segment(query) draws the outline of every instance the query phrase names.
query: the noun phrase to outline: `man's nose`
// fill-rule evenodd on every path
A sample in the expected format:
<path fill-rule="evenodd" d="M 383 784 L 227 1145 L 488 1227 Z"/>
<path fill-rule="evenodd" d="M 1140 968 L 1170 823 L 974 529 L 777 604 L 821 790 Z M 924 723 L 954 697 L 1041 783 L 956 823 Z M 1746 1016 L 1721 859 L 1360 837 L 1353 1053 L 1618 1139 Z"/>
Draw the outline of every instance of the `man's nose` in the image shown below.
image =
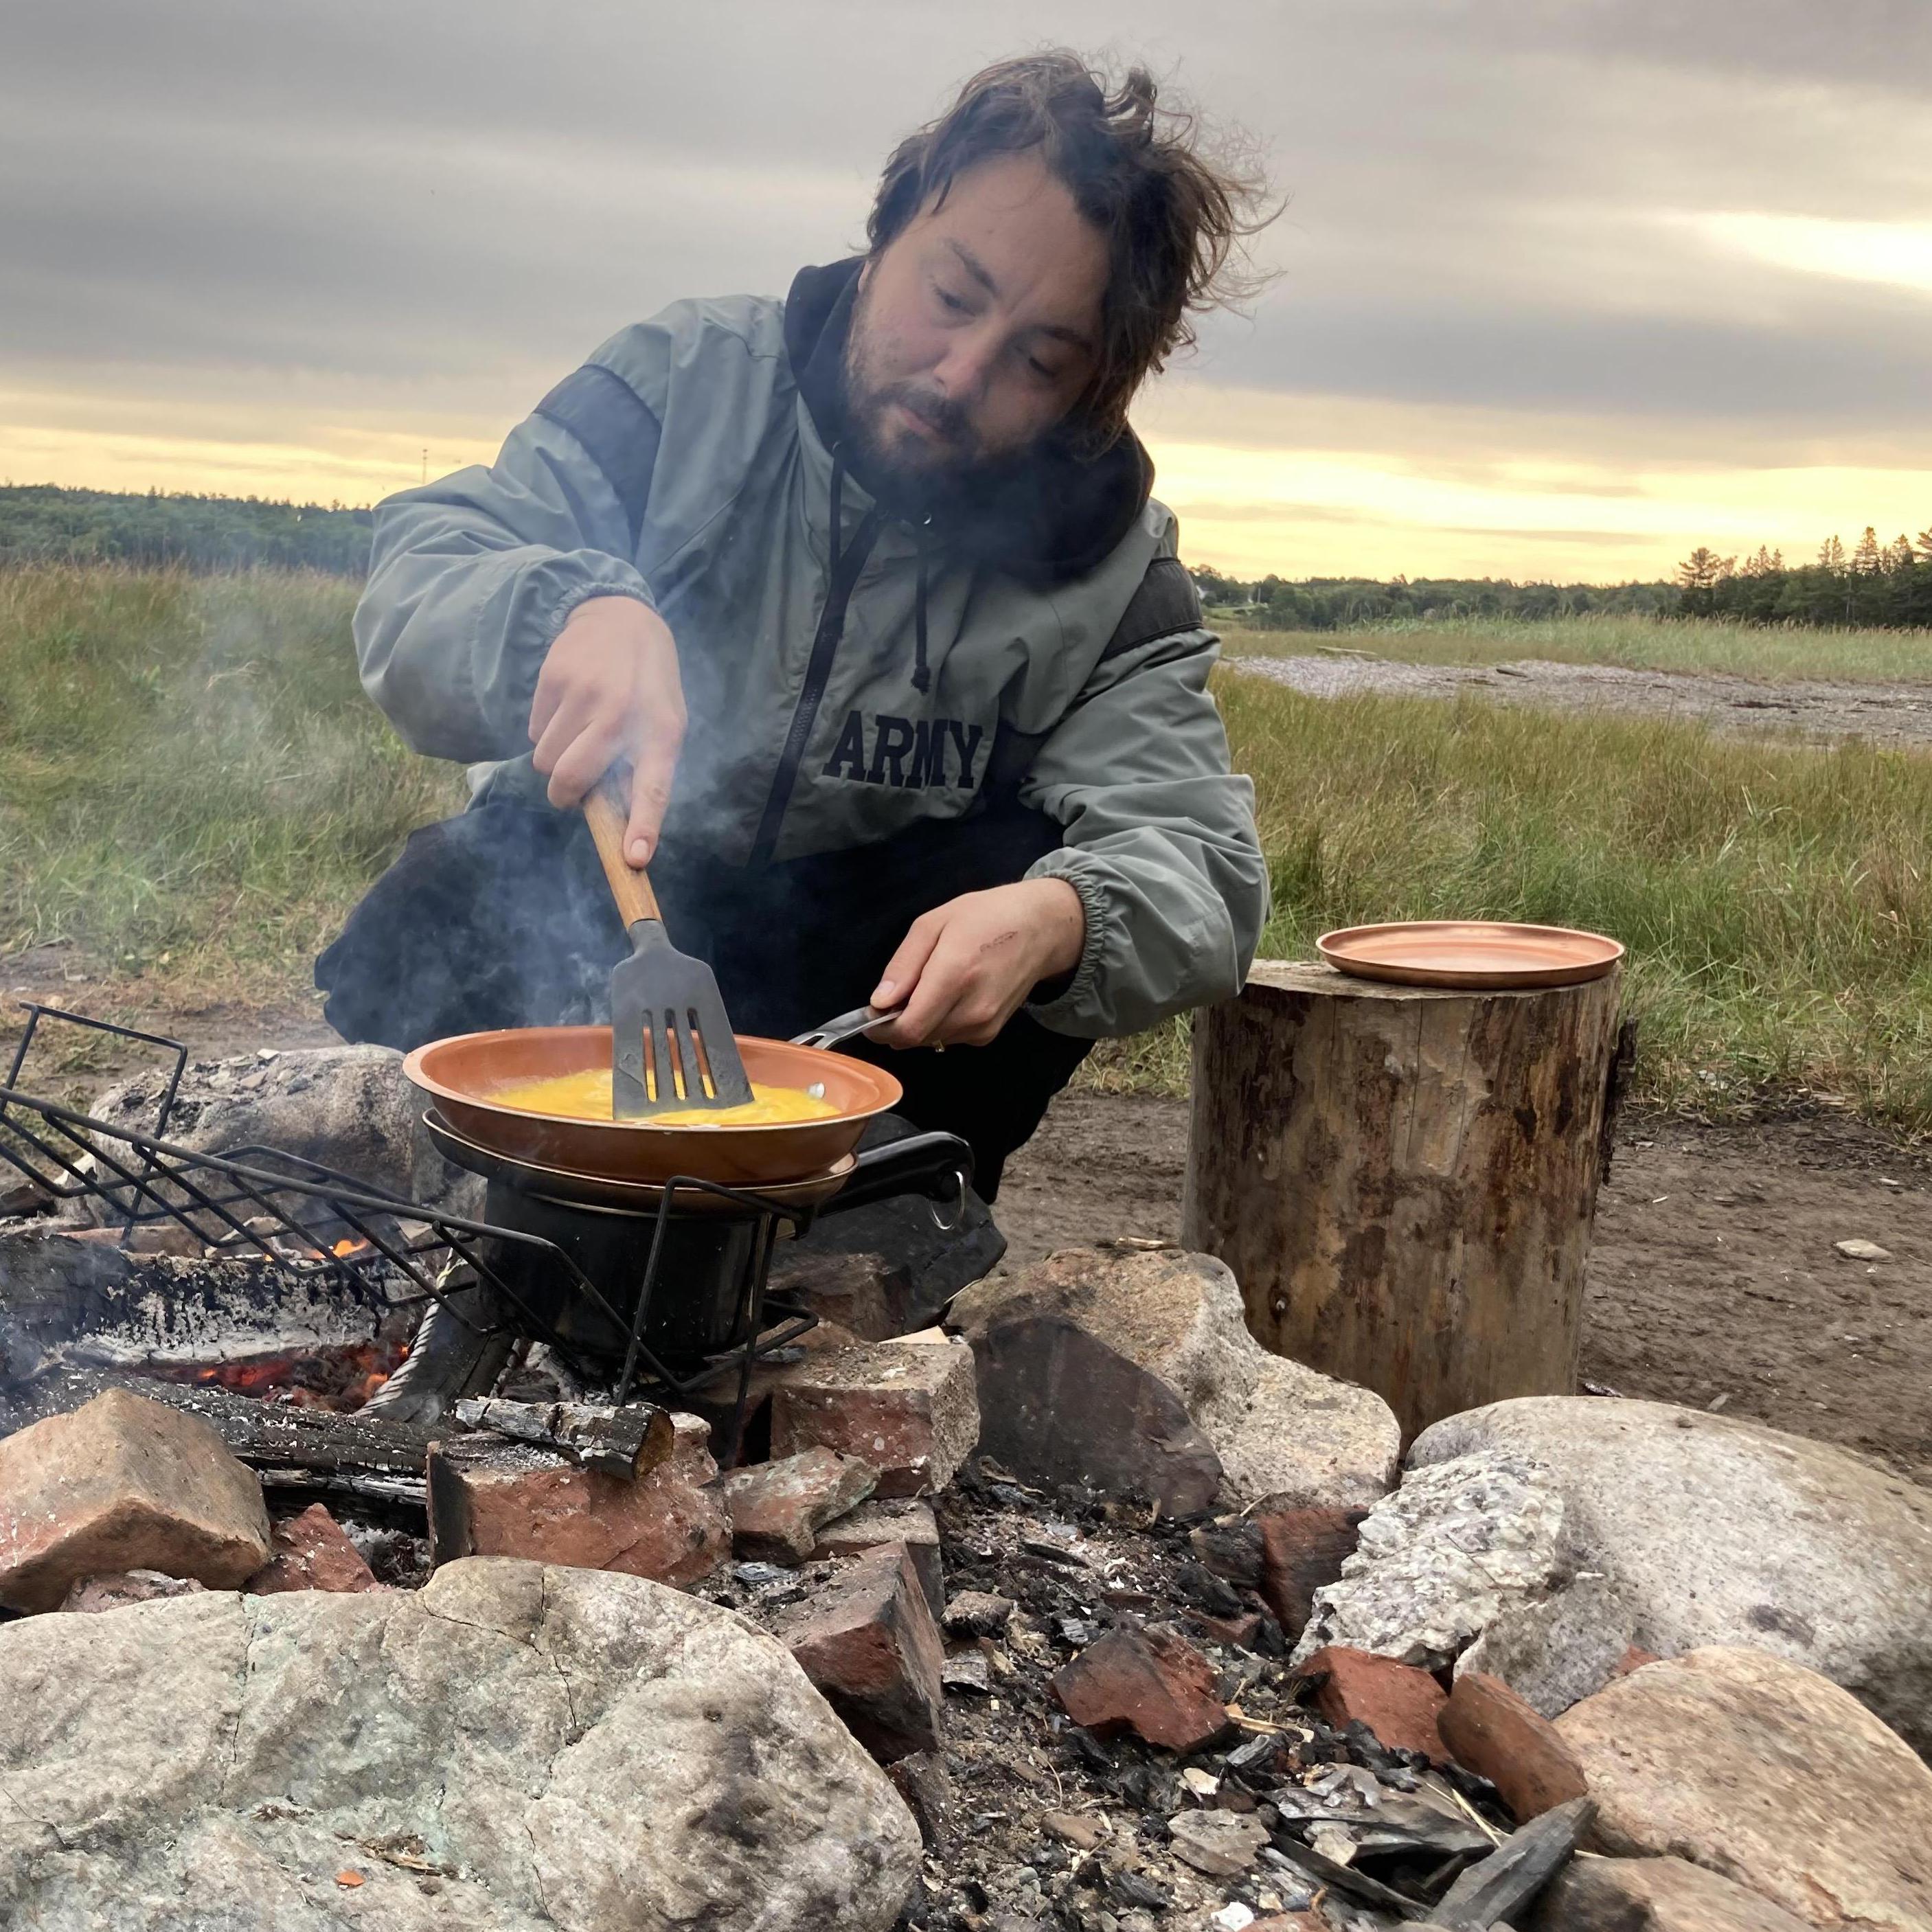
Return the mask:
<path fill-rule="evenodd" d="M 950 400 L 970 403 L 985 392 L 1002 350 L 1000 332 L 994 326 L 980 325 L 952 332 L 947 338 L 945 354 L 933 372 L 934 380 Z"/>

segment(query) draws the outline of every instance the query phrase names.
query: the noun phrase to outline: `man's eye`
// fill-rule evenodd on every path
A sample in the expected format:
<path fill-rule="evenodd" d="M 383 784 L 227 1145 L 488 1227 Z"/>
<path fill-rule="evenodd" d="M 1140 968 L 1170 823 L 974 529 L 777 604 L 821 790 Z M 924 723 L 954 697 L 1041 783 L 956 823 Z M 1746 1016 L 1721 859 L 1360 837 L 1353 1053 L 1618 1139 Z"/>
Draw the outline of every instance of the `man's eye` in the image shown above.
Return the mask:
<path fill-rule="evenodd" d="M 943 287 L 938 287 L 935 292 L 942 305 L 950 312 L 963 314 L 969 306 L 965 301 Z"/>

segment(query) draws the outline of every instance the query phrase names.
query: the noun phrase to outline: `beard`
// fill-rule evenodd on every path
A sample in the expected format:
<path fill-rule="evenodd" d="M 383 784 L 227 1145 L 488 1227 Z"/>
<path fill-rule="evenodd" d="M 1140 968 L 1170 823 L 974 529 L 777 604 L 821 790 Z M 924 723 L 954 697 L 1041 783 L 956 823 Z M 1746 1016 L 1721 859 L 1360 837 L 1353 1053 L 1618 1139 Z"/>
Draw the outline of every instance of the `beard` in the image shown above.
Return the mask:
<path fill-rule="evenodd" d="M 896 378 L 880 370 L 883 348 L 868 326 L 868 299 L 862 290 L 855 308 L 842 366 L 842 411 L 851 468 L 875 500 L 918 509 L 929 509 L 987 485 L 1013 464 L 1011 453 L 998 458 L 986 451 L 974 428 L 968 410 L 919 378 Z M 932 441 L 892 421 L 895 406 L 908 412 L 934 433 Z"/>

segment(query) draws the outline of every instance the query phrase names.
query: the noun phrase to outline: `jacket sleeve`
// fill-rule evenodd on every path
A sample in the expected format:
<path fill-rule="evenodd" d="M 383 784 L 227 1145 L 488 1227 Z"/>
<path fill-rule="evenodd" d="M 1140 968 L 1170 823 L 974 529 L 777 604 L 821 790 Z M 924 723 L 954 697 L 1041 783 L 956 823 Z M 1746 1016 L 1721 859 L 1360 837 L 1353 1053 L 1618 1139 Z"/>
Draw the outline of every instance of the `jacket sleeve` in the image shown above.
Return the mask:
<path fill-rule="evenodd" d="M 528 752 L 527 719 L 536 679 L 549 646 L 576 606 L 592 597 L 617 594 L 651 603 L 651 590 L 633 560 L 656 450 L 662 406 L 595 358 L 556 387 L 506 440 L 496 461 L 390 497 L 376 511 L 369 577 L 354 619 L 354 634 L 363 686 L 408 743 L 422 754 L 465 761 L 507 758 Z"/>
<path fill-rule="evenodd" d="M 1269 880 L 1256 826 L 1252 782 L 1231 772 L 1225 729 L 1206 682 L 1220 641 L 1200 624 L 1190 582 L 1191 624 L 1138 640 L 1124 621 L 1076 704 L 1042 746 L 1018 795 L 1063 824 L 1066 843 L 1031 867 L 1028 877 L 1063 877 L 1076 889 L 1087 915 L 1084 949 L 1071 981 L 1054 998 L 1028 1010 L 1049 1028 L 1079 1037 L 1114 1036 L 1142 1030 L 1175 1012 L 1233 996 L 1244 982 L 1268 910 Z M 1162 558 L 1153 568 L 1180 573 L 1179 564 Z"/>

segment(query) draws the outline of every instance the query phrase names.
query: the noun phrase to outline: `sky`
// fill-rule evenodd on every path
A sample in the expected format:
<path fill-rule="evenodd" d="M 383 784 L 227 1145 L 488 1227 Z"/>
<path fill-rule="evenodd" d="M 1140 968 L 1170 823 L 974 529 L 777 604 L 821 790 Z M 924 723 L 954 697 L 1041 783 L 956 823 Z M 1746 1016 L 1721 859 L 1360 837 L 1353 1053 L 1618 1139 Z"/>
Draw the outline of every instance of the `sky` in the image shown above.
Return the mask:
<path fill-rule="evenodd" d="M 1135 408 L 1189 560 L 1247 577 L 1404 574 L 1605 581 L 1666 575 L 1694 544 L 1808 556 L 1826 536 L 1918 532 L 1932 522 L 1932 14 L 1926 0 L 707 0 L 703 7 L 593 0 L 26 0 L 0 11 L 0 479 L 123 489 L 203 490 L 358 503 L 490 454 L 543 392 L 616 329 L 682 296 L 784 292 L 796 268 L 853 250 L 884 155 L 985 61 L 1048 44 L 1148 64 L 1214 127 L 1262 154 L 1286 207 L 1257 247 L 1273 280 L 1244 314 L 1214 316 Z"/>

